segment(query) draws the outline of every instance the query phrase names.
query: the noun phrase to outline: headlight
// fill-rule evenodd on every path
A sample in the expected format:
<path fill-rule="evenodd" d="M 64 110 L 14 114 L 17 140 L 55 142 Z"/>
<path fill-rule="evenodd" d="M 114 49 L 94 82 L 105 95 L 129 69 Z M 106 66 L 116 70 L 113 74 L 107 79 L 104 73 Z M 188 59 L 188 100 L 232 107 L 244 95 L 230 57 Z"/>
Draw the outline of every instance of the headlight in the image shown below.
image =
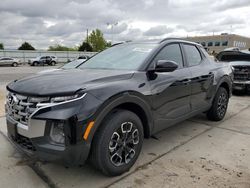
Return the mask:
<path fill-rule="evenodd" d="M 48 97 L 29 97 L 28 100 L 30 102 L 36 103 L 43 102 L 48 102 L 50 98 Z"/>
<path fill-rule="evenodd" d="M 56 121 L 52 122 L 52 124 L 50 132 L 50 136 L 51 140 L 57 143 L 64 144 L 65 142 L 64 127 L 64 122 L 62 121 Z"/>
<path fill-rule="evenodd" d="M 71 100 L 76 98 L 80 96 L 77 94 L 75 95 L 69 96 L 65 96 L 55 97 L 51 98 L 51 102 L 61 102 Z"/>

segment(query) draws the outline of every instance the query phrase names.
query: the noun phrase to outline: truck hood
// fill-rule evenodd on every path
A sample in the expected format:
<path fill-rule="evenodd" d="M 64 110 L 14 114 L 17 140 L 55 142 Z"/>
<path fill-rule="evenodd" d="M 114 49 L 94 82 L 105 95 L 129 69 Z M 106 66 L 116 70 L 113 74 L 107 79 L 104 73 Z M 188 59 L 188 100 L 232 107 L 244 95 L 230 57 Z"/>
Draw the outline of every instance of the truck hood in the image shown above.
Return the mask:
<path fill-rule="evenodd" d="M 43 74 L 38 74 L 31 76 L 18 80 L 11 82 L 7 87 L 8 90 L 13 91 L 17 93 L 32 96 L 50 96 L 69 95 L 73 94 L 77 91 L 83 89 L 88 89 L 88 87 L 95 86 L 101 84 L 108 84 L 112 82 L 131 78 L 134 72 L 133 71 L 115 70 L 88 69 L 72 69 L 70 70 L 61 70 L 47 73 Z"/>

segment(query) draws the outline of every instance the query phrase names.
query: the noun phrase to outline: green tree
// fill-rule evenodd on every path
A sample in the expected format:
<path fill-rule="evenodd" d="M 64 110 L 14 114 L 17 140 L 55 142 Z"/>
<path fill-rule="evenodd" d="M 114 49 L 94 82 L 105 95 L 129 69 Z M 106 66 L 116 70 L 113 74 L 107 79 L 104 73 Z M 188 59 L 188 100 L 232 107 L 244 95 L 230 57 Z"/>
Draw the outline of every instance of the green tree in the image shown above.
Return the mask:
<path fill-rule="evenodd" d="M 3 43 L 0 43 L 0 49 L 3 50 L 4 50 L 4 46 Z"/>
<path fill-rule="evenodd" d="M 35 50 L 35 49 L 32 45 L 27 42 L 25 42 L 17 49 L 20 50 Z"/>
<path fill-rule="evenodd" d="M 88 43 L 86 42 L 84 42 L 79 46 L 78 51 L 85 51 L 92 52 L 93 50 L 92 46 Z"/>
<path fill-rule="evenodd" d="M 106 48 L 107 46 L 108 48 L 112 46 L 112 43 L 111 42 L 107 42 L 106 44 Z"/>
<path fill-rule="evenodd" d="M 102 34 L 101 30 L 97 29 L 95 30 L 94 30 L 91 32 L 89 38 L 88 36 L 88 41 L 92 47 L 95 52 L 101 51 L 105 49 L 107 45 L 107 43 L 103 36 L 103 32 Z"/>
<path fill-rule="evenodd" d="M 49 45 L 48 51 L 77 51 L 77 48 L 73 48 L 65 46 L 64 46 L 57 44 L 58 45 L 50 46 Z"/>

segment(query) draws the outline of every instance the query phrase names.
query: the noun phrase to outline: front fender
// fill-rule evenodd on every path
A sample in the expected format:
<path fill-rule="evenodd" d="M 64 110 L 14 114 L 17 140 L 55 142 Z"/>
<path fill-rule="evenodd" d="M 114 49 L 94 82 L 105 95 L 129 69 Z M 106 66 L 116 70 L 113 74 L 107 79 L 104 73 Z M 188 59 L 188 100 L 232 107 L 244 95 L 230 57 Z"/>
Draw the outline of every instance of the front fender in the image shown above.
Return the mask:
<path fill-rule="evenodd" d="M 112 112 L 112 110 L 119 106 L 120 105 L 127 103 L 132 103 L 140 107 L 144 111 L 148 121 L 147 122 L 148 125 L 146 125 L 149 132 L 148 134 L 150 135 L 152 131 L 153 127 L 153 117 L 150 109 L 150 105 L 142 98 L 141 94 L 139 94 L 136 92 L 125 92 L 116 95 L 110 98 L 101 105 L 97 111 L 93 116 L 91 119 L 93 120 L 91 121 L 95 121 L 94 126 L 89 135 L 88 140 L 90 141 L 92 140 L 95 133 L 100 126 L 104 119 L 108 114 Z"/>

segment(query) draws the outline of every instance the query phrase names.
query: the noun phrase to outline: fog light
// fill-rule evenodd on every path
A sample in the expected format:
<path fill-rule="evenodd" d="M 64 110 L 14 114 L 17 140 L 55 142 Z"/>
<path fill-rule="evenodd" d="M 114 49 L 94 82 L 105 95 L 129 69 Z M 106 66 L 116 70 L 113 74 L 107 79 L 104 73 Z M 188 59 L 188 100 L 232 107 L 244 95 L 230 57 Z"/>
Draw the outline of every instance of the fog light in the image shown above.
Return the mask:
<path fill-rule="evenodd" d="M 57 143 L 65 143 L 64 127 L 64 122 L 63 122 L 57 121 L 59 122 L 53 122 L 51 127 L 50 134 L 51 140 Z"/>

